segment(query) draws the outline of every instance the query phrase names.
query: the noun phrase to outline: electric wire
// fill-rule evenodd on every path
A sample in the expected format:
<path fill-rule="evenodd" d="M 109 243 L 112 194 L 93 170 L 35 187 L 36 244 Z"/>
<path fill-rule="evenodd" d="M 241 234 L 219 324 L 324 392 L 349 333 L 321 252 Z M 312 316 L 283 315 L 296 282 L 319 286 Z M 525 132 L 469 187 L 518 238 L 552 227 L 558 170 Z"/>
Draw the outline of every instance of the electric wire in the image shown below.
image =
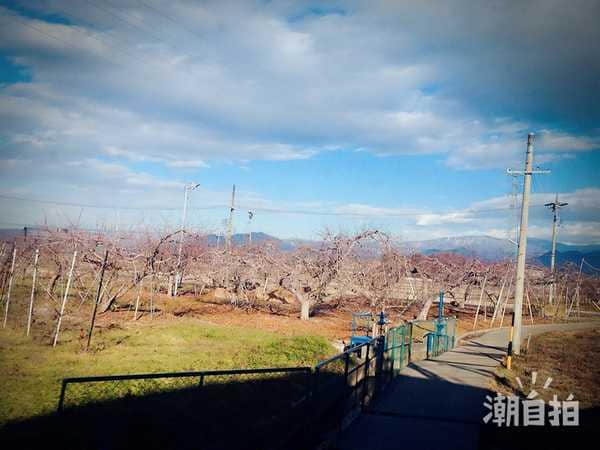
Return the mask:
<path fill-rule="evenodd" d="M 310 215 L 371 217 L 375 218 L 396 217 L 405 217 L 418 216 L 430 214 L 436 214 L 443 215 L 457 213 L 468 215 L 475 215 L 493 212 L 510 210 L 510 207 L 493 208 L 477 210 L 451 211 L 436 211 L 385 213 L 368 213 L 333 211 L 325 211 L 278 208 L 260 207 L 244 204 L 238 204 L 236 209 L 258 211 L 272 213 Z M 78 207 L 96 209 L 155 211 L 179 211 L 180 207 L 154 207 L 104 205 L 62 201 L 45 200 L 6 195 L 2 194 L 0 198 L 8 200 L 12 200 L 72 207 Z M 214 204 L 202 206 L 191 206 L 189 210 L 205 210 L 225 208 L 230 208 L 230 205 L 223 203 L 214 203 Z M 543 205 L 533 205 L 530 207 L 543 207 Z"/>
<path fill-rule="evenodd" d="M 156 13 L 156 15 L 162 18 L 165 18 L 172 22 L 182 29 L 195 36 L 199 38 L 200 40 L 205 41 L 205 38 L 193 30 L 189 28 L 184 24 L 171 16 L 165 12 L 159 9 L 148 2 L 144 0 L 138 0 L 138 3 L 150 10 Z"/>

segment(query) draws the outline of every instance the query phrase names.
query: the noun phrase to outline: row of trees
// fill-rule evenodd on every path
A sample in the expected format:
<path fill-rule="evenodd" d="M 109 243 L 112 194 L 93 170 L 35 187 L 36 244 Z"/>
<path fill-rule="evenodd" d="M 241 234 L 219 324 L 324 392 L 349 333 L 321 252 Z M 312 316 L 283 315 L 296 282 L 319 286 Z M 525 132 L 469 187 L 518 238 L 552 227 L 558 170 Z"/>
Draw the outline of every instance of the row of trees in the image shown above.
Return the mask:
<path fill-rule="evenodd" d="M 511 262 L 488 263 L 452 254 L 435 255 L 403 254 L 388 235 L 375 229 L 353 234 L 323 232 L 321 242 L 284 251 L 271 241 L 223 248 L 212 245 L 206 235 L 190 233 L 184 235 L 182 259 L 176 258 L 180 232 L 160 234 L 153 233 L 103 234 L 75 231 L 43 231 L 0 245 L 0 292 L 8 316 L 10 289 L 27 284 L 35 262 L 35 251 L 39 251 L 37 291 L 48 298 L 56 316 L 61 316 L 61 298 L 78 298 L 78 307 L 94 304 L 105 251 L 109 256 L 105 268 L 103 285 L 98 297 L 98 309 L 101 314 L 131 305 L 131 298 L 135 299 L 135 317 L 142 295 L 150 296 L 150 311 L 154 295 L 160 293 L 173 296 L 208 295 L 215 301 L 227 302 L 235 307 L 262 309 L 276 313 L 299 311 L 302 319 L 307 320 L 315 308 L 327 304 L 332 307 L 343 307 L 348 299 L 357 298 L 367 299 L 372 309 L 399 308 L 401 313 L 412 307 L 424 319 L 439 291 L 444 290 L 448 299 L 459 309 L 469 307 L 472 297 L 481 299 L 495 309 L 504 291 L 509 292 L 513 270 Z M 592 300 L 598 296 L 598 279 L 582 275 L 568 266 L 559 273 L 559 291 L 564 293 L 566 303 L 576 292 L 577 298 Z M 530 267 L 528 275 L 535 310 L 544 307 L 544 291 L 550 280 L 548 270 Z M 180 280 L 176 289 L 174 280 Z"/>

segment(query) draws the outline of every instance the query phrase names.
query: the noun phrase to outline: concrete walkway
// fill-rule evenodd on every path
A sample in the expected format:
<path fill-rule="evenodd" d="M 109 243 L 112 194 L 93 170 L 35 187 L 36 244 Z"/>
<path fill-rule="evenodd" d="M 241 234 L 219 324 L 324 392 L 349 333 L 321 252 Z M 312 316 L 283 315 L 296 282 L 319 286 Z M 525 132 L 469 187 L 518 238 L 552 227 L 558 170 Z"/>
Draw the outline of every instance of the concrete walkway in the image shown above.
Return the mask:
<path fill-rule="evenodd" d="M 411 363 L 373 403 L 370 411 L 361 415 L 341 436 L 335 448 L 347 450 L 354 449 L 367 449 L 376 450 L 405 448 L 432 449 L 458 449 L 465 450 L 478 448 L 482 419 L 488 411 L 483 405 L 486 395 L 490 394 L 490 384 L 494 377 L 495 368 L 502 362 L 507 347 L 508 329 L 489 332 L 479 337 L 466 339 L 461 346 L 435 359 Z M 541 325 L 524 327 L 523 337 L 551 331 L 564 331 L 600 327 L 600 322 Z"/>

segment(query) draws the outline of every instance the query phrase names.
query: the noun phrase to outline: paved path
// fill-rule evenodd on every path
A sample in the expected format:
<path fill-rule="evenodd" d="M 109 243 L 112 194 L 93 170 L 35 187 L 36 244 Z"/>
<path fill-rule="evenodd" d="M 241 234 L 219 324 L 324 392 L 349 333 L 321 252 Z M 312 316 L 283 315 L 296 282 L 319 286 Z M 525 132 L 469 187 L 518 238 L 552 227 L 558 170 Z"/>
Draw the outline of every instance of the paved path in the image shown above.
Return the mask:
<path fill-rule="evenodd" d="M 360 416 L 342 435 L 337 444 L 339 450 L 362 449 L 376 450 L 406 448 L 446 450 L 457 449 L 465 450 L 478 448 L 481 420 L 487 412 L 483 404 L 486 395 L 490 394 L 489 384 L 494 378 L 494 371 L 504 357 L 508 339 L 508 329 L 489 332 L 479 337 L 467 339 L 461 346 L 435 359 L 411 363 L 374 403 L 371 411 Z M 530 335 L 553 331 L 574 330 L 600 326 L 600 322 L 590 323 L 542 325 L 525 327 L 523 334 L 525 339 Z"/>

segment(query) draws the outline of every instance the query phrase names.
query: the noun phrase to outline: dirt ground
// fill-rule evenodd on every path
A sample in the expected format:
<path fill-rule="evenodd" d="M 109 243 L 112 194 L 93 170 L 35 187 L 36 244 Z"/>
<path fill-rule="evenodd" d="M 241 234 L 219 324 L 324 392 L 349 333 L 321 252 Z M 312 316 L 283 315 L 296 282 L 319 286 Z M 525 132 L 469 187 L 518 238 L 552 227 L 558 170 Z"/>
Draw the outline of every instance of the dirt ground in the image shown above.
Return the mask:
<path fill-rule="evenodd" d="M 591 408 L 600 406 L 600 327 L 594 330 L 582 331 L 546 333 L 532 338 L 522 355 L 514 357 L 514 370 L 510 371 L 499 369 L 498 386 L 508 392 L 526 396 L 531 385 L 533 373 L 536 373 L 537 384 L 541 386 L 548 377 L 552 378 L 550 389 L 536 389 L 540 396 L 546 401 L 552 400 L 552 395 L 557 394 L 559 398 L 566 399 L 571 393 L 580 403 L 582 408 Z M 522 381 L 525 391 L 519 385 L 517 377 Z"/>

